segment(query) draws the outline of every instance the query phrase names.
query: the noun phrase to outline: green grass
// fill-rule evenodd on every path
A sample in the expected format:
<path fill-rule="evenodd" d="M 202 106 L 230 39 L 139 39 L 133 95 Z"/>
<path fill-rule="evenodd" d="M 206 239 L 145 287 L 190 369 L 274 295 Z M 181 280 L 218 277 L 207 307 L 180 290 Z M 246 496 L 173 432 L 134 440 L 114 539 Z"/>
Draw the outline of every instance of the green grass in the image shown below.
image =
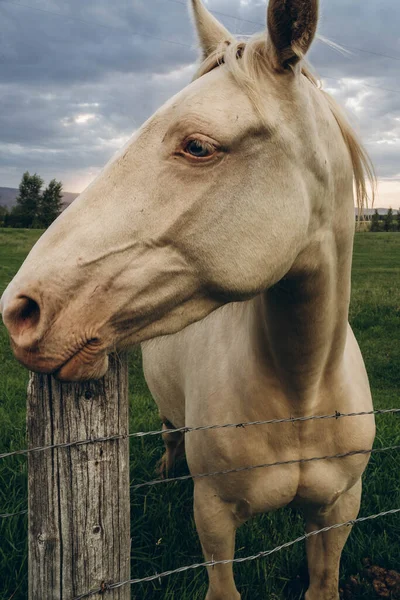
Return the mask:
<path fill-rule="evenodd" d="M 366 234 L 356 235 L 354 258 L 351 321 L 366 362 L 376 408 L 399 407 L 400 377 L 400 234 Z M 192 483 L 188 481 L 140 489 L 132 498 L 132 576 L 140 577 L 203 560 L 192 516 Z M 306 586 L 306 568 L 304 544 L 297 545 L 265 559 L 243 564 L 235 569 L 237 583 L 244 600 L 298 600 Z M 0 326 L 0 452 L 26 447 L 25 430 L 25 412 L 27 373 L 12 357 L 4 327 Z M 362 572 L 362 559 L 368 557 L 375 563 L 395 570 L 400 563 L 400 520 L 393 516 L 358 525 L 354 528 L 343 554 L 341 573 L 342 581 Z M 27 596 L 27 518 L 22 516 L 0 520 L 0 600 L 25 600 Z M 237 541 L 237 556 L 246 556 L 291 540 L 303 533 L 302 518 L 297 512 L 286 509 L 254 519 L 239 530 Z M 364 479 L 364 490 L 361 514 L 365 515 L 400 506 L 399 456 L 396 452 L 373 455 Z M 133 587 L 132 598 L 143 600 L 158 598 L 168 600 L 203 600 L 206 592 L 206 574 L 202 569 Z M 130 356 L 130 373 L 131 431 L 157 429 L 160 425 L 156 409 L 142 377 L 140 353 L 134 350 Z M 0 460 L 0 513 L 16 511 L 26 507 L 27 472 L 25 457 Z M 10 280 L 40 232 L 17 230 L 0 230 L 0 293 Z M 131 440 L 131 480 L 137 482 L 153 479 L 156 463 L 163 451 L 159 437 Z M 400 417 L 390 415 L 377 417 L 377 446 L 400 444 Z M 354 600 L 376 598 L 374 591 L 361 575 L 361 584 L 353 594 Z M 179 472 L 186 472 L 183 465 Z"/>

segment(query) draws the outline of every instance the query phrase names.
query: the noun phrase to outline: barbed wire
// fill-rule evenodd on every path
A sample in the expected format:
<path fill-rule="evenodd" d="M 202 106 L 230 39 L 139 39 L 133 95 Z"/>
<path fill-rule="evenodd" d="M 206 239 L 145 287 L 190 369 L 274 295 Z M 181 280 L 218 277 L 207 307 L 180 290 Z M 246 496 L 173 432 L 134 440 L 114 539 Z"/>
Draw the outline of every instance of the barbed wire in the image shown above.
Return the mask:
<path fill-rule="evenodd" d="M 141 488 L 166 483 L 171 483 L 177 481 L 183 481 L 191 479 L 197 479 L 206 477 L 210 477 L 248 471 L 256 469 L 266 468 L 285 465 L 300 464 L 324 460 L 339 459 L 347 457 L 379 453 L 391 450 L 400 450 L 400 445 L 386 447 L 358 450 L 332 455 L 327 455 L 318 457 L 314 457 L 282 461 L 278 461 L 271 463 L 266 463 L 250 466 L 241 467 L 212 472 L 201 473 L 161 479 L 156 479 L 151 481 L 133 485 L 130 489 L 134 491 Z"/>
<path fill-rule="evenodd" d="M 166 571 L 142 578 L 131 579 L 120 582 L 107 585 L 105 589 L 101 589 L 93 590 L 75 597 L 72 600 L 82 600 L 91 596 L 113 590 L 124 586 L 154 581 L 171 575 L 185 572 L 191 570 L 207 567 L 214 567 L 218 565 L 235 564 L 251 561 L 266 557 L 317 535 L 336 529 L 348 526 L 352 526 L 356 524 L 386 516 L 396 514 L 400 512 L 400 508 L 385 511 L 372 515 L 361 517 L 344 522 L 325 527 L 321 529 L 309 532 L 290 541 L 280 545 L 270 550 L 262 551 L 250 556 L 216 561 L 212 560 L 185 566 L 172 570 Z"/>
<path fill-rule="evenodd" d="M 346 413 L 342 413 L 338 411 L 334 413 L 322 415 L 315 415 L 300 417 L 291 417 L 276 419 L 262 420 L 236 423 L 220 424 L 192 427 L 184 427 L 164 430 L 160 431 L 140 432 L 131 435 L 139 437 L 150 436 L 165 433 L 171 434 L 176 433 L 188 433 L 198 431 L 215 430 L 213 429 L 244 428 L 249 426 L 262 425 L 268 425 L 286 423 L 294 423 L 315 420 L 337 419 L 349 417 L 378 415 L 385 414 L 396 414 L 400 413 L 400 408 L 392 409 L 380 409 L 368 411 Z"/>
<path fill-rule="evenodd" d="M 141 488 L 160 484 L 221 475 L 269 467 L 343 458 L 356 455 L 367 454 L 400 449 L 400 445 L 382 448 L 359 450 L 339 454 L 281 461 L 218 471 L 153 480 L 130 486 L 133 491 Z M 383 414 L 393 414 L 400 413 L 400 409 L 381 409 L 372 411 L 365 411 L 357 413 L 340 413 L 336 411 L 334 414 L 268 420 L 193 427 L 185 427 L 167 430 L 168 433 L 187 433 L 198 431 L 233 428 L 244 428 L 248 426 L 299 422 L 328 419 Z M 65 448 L 87 444 L 118 440 L 133 437 L 139 437 L 162 435 L 165 430 L 156 430 L 145 432 L 138 432 L 90 439 L 22 450 L 0 454 L 0 458 L 18 455 L 24 455 L 34 452 L 39 452 L 50 449 Z M 27 514 L 28 510 L 24 509 L 13 513 L 0 513 L 0 519 Z"/>
<path fill-rule="evenodd" d="M 110 436 L 91 438 L 69 442 L 12 451 L 0 454 L 0 459 L 28 454 L 61 448 L 67 448 L 71 447 L 131 438 L 138 438 L 161 435 L 165 433 L 171 434 L 176 433 L 187 433 L 199 431 L 234 428 L 244 428 L 257 425 L 270 425 L 275 424 L 305 422 L 315 420 L 337 419 L 350 417 L 379 415 L 386 414 L 396 414 L 400 413 L 400 408 L 395 408 L 391 409 L 382 409 L 367 411 L 348 413 L 342 413 L 336 410 L 333 414 L 307 416 L 303 417 L 293 417 L 245 422 L 222 424 L 217 424 L 193 427 L 184 426 L 184 427 L 171 429 L 135 432 L 128 434 L 117 434 Z"/>
<path fill-rule="evenodd" d="M 194 479 L 237 473 L 256 469 L 287 465 L 307 463 L 315 461 L 339 459 L 359 455 L 375 454 L 387 451 L 396 450 L 400 450 L 400 445 L 395 445 L 386 447 L 360 450 L 356 450 L 344 453 L 340 453 L 333 455 L 326 455 L 318 457 L 314 457 L 272 462 L 255 465 L 222 470 L 218 471 L 194 474 L 190 474 L 176 477 L 157 479 L 133 485 L 130 489 L 134 491 L 144 487 L 150 487 L 164 483 L 169 483 Z M 0 518 L 6 518 L 25 514 L 29 511 L 27 509 L 16 512 L 0 514 Z"/>
<path fill-rule="evenodd" d="M 317 461 L 338 459 L 360 455 L 374 454 L 394 450 L 400 450 L 400 445 L 395 445 L 386 447 L 351 451 L 344 453 L 338 453 L 334 455 L 329 455 L 314 457 L 272 462 L 249 466 L 227 469 L 220 471 L 192 474 L 169 478 L 157 479 L 130 486 L 130 490 L 134 491 L 146 487 L 150 487 L 161 484 L 200 478 L 216 476 L 248 471 L 256 469 L 287 465 L 302 464 Z M 0 518 L 5 518 L 27 513 L 27 509 L 14 513 L 8 513 L 0 514 Z"/>

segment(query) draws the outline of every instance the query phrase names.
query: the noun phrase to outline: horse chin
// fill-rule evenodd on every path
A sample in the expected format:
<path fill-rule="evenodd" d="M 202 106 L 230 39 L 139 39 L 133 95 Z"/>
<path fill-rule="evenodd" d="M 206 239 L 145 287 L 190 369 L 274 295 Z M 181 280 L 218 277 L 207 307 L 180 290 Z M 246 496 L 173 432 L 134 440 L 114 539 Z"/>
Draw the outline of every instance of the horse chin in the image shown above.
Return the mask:
<path fill-rule="evenodd" d="M 85 381 L 93 379 L 99 379 L 104 376 L 108 368 L 108 354 L 104 351 L 88 357 L 83 348 L 83 350 L 73 356 L 58 369 L 53 374 L 54 377 L 61 382 L 74 382 Z"/>

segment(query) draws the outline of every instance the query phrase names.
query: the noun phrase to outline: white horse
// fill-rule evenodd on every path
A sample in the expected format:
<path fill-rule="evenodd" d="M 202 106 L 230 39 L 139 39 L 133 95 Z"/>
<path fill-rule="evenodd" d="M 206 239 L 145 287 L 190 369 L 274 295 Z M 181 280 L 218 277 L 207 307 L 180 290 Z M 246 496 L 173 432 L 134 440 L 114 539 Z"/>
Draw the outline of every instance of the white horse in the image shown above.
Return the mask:
<path fill-rule="evenodd" d="M 18 360 L 34 370 L 53 373 L 63 381 L 103 376 L 107 366 L 107 355 L 115 348 L 146 341 L 143 347 L 146 377 L 168 428 L 371 410 L 371 397 L 363 360 L 348 322 L 354 218 L 353 181 L 360 207 L 366 196 L 364 171 L 370 173 L 368 160 L 343 116 L 330 97 L 319 89 L 302 61 L 316 33 L 318 0 L 270 0 L 268 12 L 268 33 L 240 43 L 208 13 L 199 0 L 191 0 L 204 58 L 196 79 L 152 116 L 101 174 L 43 235 L 2 297 L 2 313 Z M 255 514 L 292 504 L 303 508 L 308 532 L 355 518 L 359 510 L 362 474 L 369 459 L 361 455 L 334 460 L 294 464 L 195 479 L 194 504 L 196 524 L 206 559 L 233 559 L 236 527 Z M 187 461 L 192 474 L 348 452 L 372 447 L 375 429 L 372 416 L 355 419 L 338 419 L 187 433 L 185 442 Z M 339 560 L 350 529 L 345 526 L 310 538 L 307 543 L 310 583 L 306 600 L 337 600 Z M 207 600 L 238 600 L 231 563 L 210 568 Z M 183 446 L 181 437 L 165 432 L 167 468 Z"/>

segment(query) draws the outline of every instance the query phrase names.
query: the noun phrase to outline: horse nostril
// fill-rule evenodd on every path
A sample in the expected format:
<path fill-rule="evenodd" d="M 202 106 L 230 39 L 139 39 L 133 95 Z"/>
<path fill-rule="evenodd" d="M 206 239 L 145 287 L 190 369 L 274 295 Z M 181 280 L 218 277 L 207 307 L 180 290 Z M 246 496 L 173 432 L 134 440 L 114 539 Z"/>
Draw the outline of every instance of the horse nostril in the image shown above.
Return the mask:
<path fill-rule="evenodd" d="M 21 322 L 27 325 L 31 326 L 35 326 L 39 322 L 40 316 L 40 309 L 38 304 L 32 299 L 27 297 L 22 299 L 23 303 L 20 310 L 20 317 Z"/>
<path fill-rule="evenodd" d="M 40 321 L 40 308 L 37 302 L 31 298 L 26 296 L 19 296 L 4 310 L 3 319 L 5 324 L 11 335 L 16 336 L 20 336 L 29 331 L 33 335 Z"/>

